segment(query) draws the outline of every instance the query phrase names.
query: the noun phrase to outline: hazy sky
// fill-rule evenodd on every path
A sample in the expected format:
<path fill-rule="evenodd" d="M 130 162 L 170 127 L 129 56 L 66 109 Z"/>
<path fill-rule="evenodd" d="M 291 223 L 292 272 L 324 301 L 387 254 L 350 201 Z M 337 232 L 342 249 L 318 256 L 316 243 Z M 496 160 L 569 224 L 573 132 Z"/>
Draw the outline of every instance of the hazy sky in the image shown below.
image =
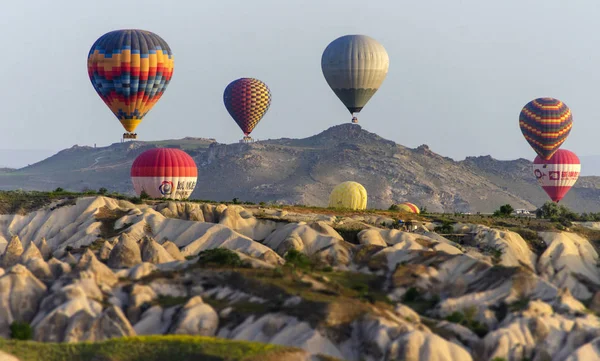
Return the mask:
<path fill-rule="evenodd" d="M 390 70 L 382 86 L 358 116 L 363 128 L 411 148 L 427 143 L 433 151 L 458 160 L 470 155 L 491 155 L 497 159 L 534 158 L 534 152 L 522 136 L 517 121 L 522 106 L 536 97 L 551 96 L 563 100 L 572 110 L 575 124 L 563 147 L 584 156 L 600 154 L 598 135 L 600 130 L 598 101 L 600 93 L 600 2 L 593 0 L 502 0 L 432 0 L 410 1 L 304 0 L 126 1 L 122 0 L 84 1 L 35 0 L 5 2 L 0 15 L 3 54 L 0 69 L 0 120 L 3 129 L 1 149 L 43 149 L 51 153 L 76 144 L 105 146 L 119 141 L 124 129 L 93 89 L 87 74 L 86 58 L 93 41 L 108 31 L 124 28 L 138 28 L 153 31 L 167 41 L 175 55 L 174 76 L 164 95 L 136 130 L 142 140 L 173 139 L 187 136 L 216 138 L 221 143 L 237 142 L 243 135 L 226 110 L 221 99 L 227 83 L 240 77 L 255 77 L 267 83 L 273 95 L 271 108 L 251 135 L 257 139 L 306 137 L 350 120 L 350 114 L 327 85 L 320 67 L 321 54 L 330 41 L 345 34 L 367 34 L 382 43 L 390 57 Z"/>

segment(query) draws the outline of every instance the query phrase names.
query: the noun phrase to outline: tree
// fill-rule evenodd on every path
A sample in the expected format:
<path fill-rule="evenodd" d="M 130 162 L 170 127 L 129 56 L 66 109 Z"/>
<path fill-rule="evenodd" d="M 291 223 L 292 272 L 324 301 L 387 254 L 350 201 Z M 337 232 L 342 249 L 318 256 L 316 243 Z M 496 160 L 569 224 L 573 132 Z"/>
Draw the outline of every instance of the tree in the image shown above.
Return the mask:
<path fill-rule="evenodd" d="M 141 190 L 143 191 L 141 192 L 139 198 L 142 200 L 149 199 L 150 197 L 146 191 L 145 190 Z"/>
<path fill-rule="evenodd" d="M 98 194 L 103 195 L 107 194 L 108 192 L 107 188 L 101 187 L 100 189 L 99 187 Z"/>
<path fill-rule="evenodd" d="M 506 215 L 510 215 L 513 213 L 514 209 L 510 204 L 506 204 L 502 206 L 501 205 L 500 210 L 501 214 Z"/>
<path fill-rule="evenodd" d="M 557 203 L 552 202 L 548 201 L 541 207 L 536 211 L 536 216 L 537 218 L 548 219 L 556 218 L 560 216 L 560 212 L 561 210 Z"/>
<path fill-rule="evenodd" d="M 506 205 L 502 205 L 499 209 L 494 212 L 494 216 L 499 217 L 505 217 L 509 216 L 513 213 L 514 209 L 510 204 L 504 204 Z"/>
<path fill-rule="evenodd" d="M 536 211 L 536 218 L 548 219 L 553 222 L 557 222 L 566 227 L 570 227 L 573 221 L 575 221 L 589 217 L 590 216 L 580 216 L 563 205 L 559 205 L 556 203 L 548 201 L 541 207 Z"/>

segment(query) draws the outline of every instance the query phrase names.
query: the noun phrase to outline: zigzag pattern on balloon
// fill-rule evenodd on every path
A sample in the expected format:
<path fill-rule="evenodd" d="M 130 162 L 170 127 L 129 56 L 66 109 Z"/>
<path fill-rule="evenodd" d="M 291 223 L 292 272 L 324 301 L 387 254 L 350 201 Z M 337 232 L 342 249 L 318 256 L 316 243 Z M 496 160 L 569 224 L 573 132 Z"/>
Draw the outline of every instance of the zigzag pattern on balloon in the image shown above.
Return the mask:
<path fill-rule="evenodd" d="M 269 89 L 265 83 L 257 79 L 251 78 L 240 78 L 230 83 L 226 88 L 224 92 L 223 98 L 225 106 L 229 113 L 242 130 L 247 137 L 262 118 L 269 108 L 271 103 L 271 94 Z"/>
<path fill-rule="evenodd" d="M 522 132 L 525 138 L 538 155 L 545 159 L 549 159 L 564 142 L 569 134 L 572 127 L 572 115 L 570 110 L 562 101 L 552 98 L 538 98 L 525 105 L 521 111 L 519 118 L 519 124 Z"/>
<path fill-rule="evenodd" d="M 174 68 L 174 57 L 167 43 L 156 34 L 142 30 L 116 30 L 108 33 L 100 37 L 92 46 L 88 55 L 88 73 L 95 90 L 119 120 L 128 132 L 133 132 L 142 119 L 161 97 L 166 89 L 172 77 Z"/>

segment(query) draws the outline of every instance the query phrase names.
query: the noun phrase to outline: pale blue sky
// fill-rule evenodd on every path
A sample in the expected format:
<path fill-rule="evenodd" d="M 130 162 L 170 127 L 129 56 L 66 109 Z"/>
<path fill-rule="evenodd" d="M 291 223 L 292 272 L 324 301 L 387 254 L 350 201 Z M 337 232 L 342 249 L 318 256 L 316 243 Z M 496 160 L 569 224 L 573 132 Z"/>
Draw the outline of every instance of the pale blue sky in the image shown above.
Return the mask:
<path fill-rule="evenodd" d="M 469 155 L 491 155 L 497 159 L 534 158 L 534 153 L 521 134 L 517 117 L 523 105 L 535 97 L 550 96 L 563 100 L 573 111 L 574 127 L 563 147 L 582 155 L 600 154 L 598 135 L 599 131 L 600 59 L 600 2 L 592 0 L 500 0 L 425 0 L 419 1 L 293 0 L 139 1 L 129 0 L 81 1 L 36 0 L 7 2 L 0 13 L 0 30 L 4 54 L 0 68 L 0 121 L 4 130 L 0 149 L 44 149 L 51 153 L 75 144 L 104 146 L 119 141 L 124 129 L 94 91 L 87 74 L 86 59 L 91 44 L 105 32 L 122 28 L 140 28 L 155 32 L 166 40 L 176 56 L 173 80 L 157 105 L 150 111 L 137 130 L 141 140 L 173 139 L 187 136 L 216 138 L 221 143 L 237 142 L 243 135 L 222 104 L 222 93 L 229 82 L 240 77 L 255 77 L 267 83 L 273 93 L 272 107 L 251 135 L 257 139 L 306 137 L 350 120 L 350 115 L 325 82 L 320 67 L 321 54 L 329 42 L 344 34 L 366 34 L 380 41 L 389 53 L 390 67 L 386 80 L 358 117 L 363 128 L 411 148 L 426 143 L 435 152 L 460 160 Z"/>

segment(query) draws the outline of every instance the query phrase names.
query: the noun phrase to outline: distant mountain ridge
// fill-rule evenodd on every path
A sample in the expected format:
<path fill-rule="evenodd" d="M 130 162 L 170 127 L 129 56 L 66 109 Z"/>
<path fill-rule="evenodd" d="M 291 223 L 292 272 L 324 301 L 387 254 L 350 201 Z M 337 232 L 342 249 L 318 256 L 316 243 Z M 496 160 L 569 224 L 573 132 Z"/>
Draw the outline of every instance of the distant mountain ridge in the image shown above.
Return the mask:
<path fill-rule="evenodd" d="M 103 187 L 123 193 L 134 194 L 129 175 L 130 166 L 137 155 L 149 148 L 163 146 L 182 148 L 195 159 L 199 173 L 197 185 L 192 198 L 214 200 L 229 200 L 236 198 L 247 201 L 327 206 L 328 195 L 334 186 L 342 181 L 353 180 L 362 183 L 368 191 L 368 207 L 387 208 L 393 203 L 411 201 L 431 211 L 443 212 L 492 212 L 507 202 L 515 208 L 534 210 L 549 199 L 531 174 L 531 162 L 525 159 L 506 161 L 495 160 L 490 156 L 468 157 L 462 161 L 455 161 L 434 152 L 426 145 L 411 149 L 364 130 L 359 125 L 348 123 L 332 127 L 316 135 L 301 139 L 285 138 L 248 143 L 220 144 L 213 139 L 199 138 L 188 138 L 155 142 L 126 142 L 98 148 L 76 146 L 62 151 L 42 161 L 17 170 L 0 172 L 0 189 L 51 190 L 58 187 L 78 191 Z M 578 212 L 600 211 L 600 177 L 581 177 L 561 203 Z"/>

